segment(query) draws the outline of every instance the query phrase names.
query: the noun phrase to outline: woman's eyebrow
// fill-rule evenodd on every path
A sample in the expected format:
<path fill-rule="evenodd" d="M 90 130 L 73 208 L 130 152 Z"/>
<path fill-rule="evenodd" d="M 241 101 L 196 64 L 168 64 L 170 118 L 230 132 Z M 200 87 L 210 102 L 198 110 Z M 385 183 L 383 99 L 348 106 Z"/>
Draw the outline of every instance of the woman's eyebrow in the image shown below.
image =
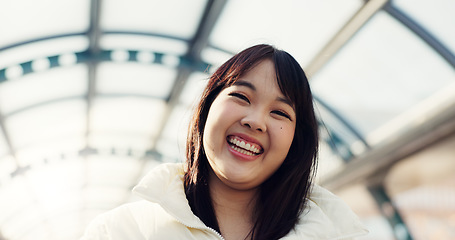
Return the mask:
<path fill-rule="evenodd" d="M 243 80 L 238 80 L 236 81 L 235 81 L 233 85 L 240 86 L 244 86 L 249 88 L 254 91 L 256 91 L 256 87 L 251 83 Z"/>
<path fill-rule="evenodd" d="M 293 105 L 291 101 L 289 99 L 281 97 L 277 97 L 276 100 L 280 102 L 282 102 L 288 105 L 294 110 L 295 110 Z"/>
<path fill-rule="evenodd" d="M 251 83 L 247 81 L 242 80 L 238 80 L 232 85 L 239 86 L 244 86 L 251 89 L 251 90 L 256 91 L 256 87 Z M 278 97 L 277 96 L 276 101 L 282 102 L 290 106 L 290 107 L 294 109 L 294 107 L 292 103 L 289 99 L 282 97 Z"/>

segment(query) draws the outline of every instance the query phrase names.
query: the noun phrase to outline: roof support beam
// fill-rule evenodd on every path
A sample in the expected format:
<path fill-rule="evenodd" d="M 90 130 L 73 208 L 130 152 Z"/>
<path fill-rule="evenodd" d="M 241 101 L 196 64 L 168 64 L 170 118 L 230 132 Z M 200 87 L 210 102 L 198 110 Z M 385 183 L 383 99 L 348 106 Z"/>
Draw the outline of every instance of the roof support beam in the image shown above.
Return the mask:
<path fill-rule="evenodd" d="M 310 77 L 314 75 L 336 54 L 353 36 L 368 20 L 386 4 L 390 0 L 368 0 L 357 12 L 335 35 L 322 49 L 309 64 L 305 69 L 306 72 Z"/>
<path fill-rule="evenodd" d="M 201 61 L 201 57 L 200 56 L 203 49 L 208 45 L 209 37 L 214 27 L 216 22 L 221 14 L 227 1 L 228 0 L 209 0 L 206 5 L 205 9 L 195 34 L 189 43 L 189 48 L 184 58 L 188 60 L 189 64 L 180 64 L 178 73 L 170 94 L 167 100 L 167 106 L 162 118 L 157 135 L 152 140 L 149 152 L 153 153 L 157 153 L 156 149 L 157 141 L 162 137 L 163 131 L 168 121 L 173 110 L 179 104 L 179 98 L 188 79 L 192 72 L 194 72 L 194 66 L 198 66 Z M 132 183 L 135 186 L 142 175 L 143 171 L 143 166 L 146 164 L 148 157 L 144 156 L 142 160 L 142 166 L 138 168 L 138 172 Z"/>
<path fill-rule="evenodd" d="M 90 25 L 88 33 L 89 41 L 89 47 L 88 51 L 90 56 L 88 63 L 88 90 L 86 98 L 87 103 L 86 116 L 86 132 L 85 134 L 88 148 L 88 138 L 90 131 L 90 114 L 93 102 L 93 99 L 96 93 L 96 74 L 98 63 L 98 57 L 100 52 L 99 41 L 101 33 L 100 28 L 100 16 L 102 0 L 91 0 L 90 19 Z"/>
<path fill-rule="evenodd" d="M 189 65 L 181 65 L 167 102 L 167 106 L 158 132 L 152 143 L 151 150 L 154 150 L 157 142 L 163 134 L 163 130 L 173 110 L 179 104 L 179 97 L 189 77 L 195 68 L 191 66 L 198 66 L 201 60 L 201 51 L 208 45 L 209 37 L 214 27 L 216 22 L 221 14 L 227 1 L 225 0 L 212 0 L 208 1 L 197 30 L 193 38 L 189 43 L 189 48 L 184 58 L 189 60 Z"/>
<path fill-rule="evenodd" d="M 354 127 L 346 118 L 327 103 L 323 100 L 315 95 L 313 95 L 313 97 L 317 103 L 318 103 L 323 107 L 332 115 L 352 134 L 364 145 L 366 149 L 370 149 L 370 147 L 368 143 L 364 137 L 362 135 L 359 130 Z"/>
<path fill-rule="evenodd" d="M 88 88 L 86 98 L 86 120 L 85 143 L 85 148 L 80 153 L 86 153 L 91 152 L 89 141 L 90 130 L 91 111 L 93 103 L 93 99 L 96 93 L 96 74 L 98 63 L 98 59 L 100 51 L 99 43 L 100 35 L 101 35 L 100 28 L 100 14 L 101 10 L 102 0 L 91 0 L 90 11 L 90 24 L 88 32 L 89 42 L 89 47 L 87 51 L 90 57 L 87 63 L 88 71 Z M 85 170 L 84 173 L 84 178 L 81 189 L 81 196 L 85 196 L 83 190 L 87 184 L 87 157 L 82 154 L 81 159 L 83 162 Z M 84 220 L 81 217 L 80 221 L 83 223 Z M 80 202 L 83 204 L 86 202 L 82 201 Z M 83 232 L 84 228 L 79 230 Z M 82 205 L 81 209 L 85 207 Z M 80 226 L 84 227 L 82 223 Z"/>
<path fill-rule="evenodd" d="M 11 141 L 9 134 L 5 125 L 5 119 L 4 115 L 0 113 L 0 132 L 2 133 L 5 140 L 5 144 L 6 144 L 9 151 L 9 155 L 11 155 L 14 160 L 15 161 L 17 170 L 15 171 L 19 170 L 20 166 L 16 156 L 16 151 Z"/>
<path fill-rule="evenodd" d="M 385 11 L 400 22 L 407 27 L 424 41 L 439 54 L 455 69 L 455 55 L 445 46 L 436 38 L 431 34 L 424 28 L 403 12 L 393 6 L 393 5 L 389 3 L 384 6 L 384 11 Z"/>
<path fill-rule="evenodd" d="M 372 147 L 372 149 L 354 159 L 345 165 L 342 171 L 326 177 L 322 180 L 321 184 L 332 190 L 339 189 L 357 183 L 365 183 L 372 184 L 381 180 L 393 165 L 403 159 L 445 138 L 455 134 L 455 85 L 452 85 L 418 107 L 415 112 L 412 111 L 405 114 L 406 118 L 403 118 L 402 121 L 391 127 L 389 136 L 384 140 Z"/>

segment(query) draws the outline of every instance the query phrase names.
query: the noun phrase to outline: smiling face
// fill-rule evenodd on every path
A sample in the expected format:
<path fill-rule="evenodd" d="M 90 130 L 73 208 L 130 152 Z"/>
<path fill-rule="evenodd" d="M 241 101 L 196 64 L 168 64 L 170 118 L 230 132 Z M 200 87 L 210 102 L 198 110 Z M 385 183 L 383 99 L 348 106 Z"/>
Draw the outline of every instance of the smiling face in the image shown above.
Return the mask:
<path fill-rule="evenodd" d="M 213 171 L 210 181 L 218 181 L 231 188 L 241 190 L 254 189 L 266 180 L 280 167 L 287 155 L 294 137 L 296 122 L 296 115 L 291 103 L 280 90 L 276 79 L 274 65 L 271 60 L 266 59 L 262 61 L 243 75 L 232 85 L 222 90 L 213 102 L 210 108 L 204 129 L 203 144 L 208 161 Z"/>

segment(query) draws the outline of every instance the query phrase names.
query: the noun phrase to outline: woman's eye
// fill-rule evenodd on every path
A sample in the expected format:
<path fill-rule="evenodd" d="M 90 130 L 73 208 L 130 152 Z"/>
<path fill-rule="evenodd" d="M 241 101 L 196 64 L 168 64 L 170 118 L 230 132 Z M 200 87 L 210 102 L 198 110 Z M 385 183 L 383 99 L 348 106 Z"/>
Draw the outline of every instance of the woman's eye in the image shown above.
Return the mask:
<path fill-rule="evenodd" d="M 228 95 L 233 96 L 245 101 L 245 102 L 250 103 L 249 99 L 244 95 L 239 93 L 231 93 Z"/>
<path fill-rule="evenodd" d="M 290 121 L 291 119 L 291 117 L 289 115 L 282 111 L 277 111 L 279 110 L 275 111 L 272 111 L 272 113 L 276 114 L 283 117 L 288 118 Z"/>

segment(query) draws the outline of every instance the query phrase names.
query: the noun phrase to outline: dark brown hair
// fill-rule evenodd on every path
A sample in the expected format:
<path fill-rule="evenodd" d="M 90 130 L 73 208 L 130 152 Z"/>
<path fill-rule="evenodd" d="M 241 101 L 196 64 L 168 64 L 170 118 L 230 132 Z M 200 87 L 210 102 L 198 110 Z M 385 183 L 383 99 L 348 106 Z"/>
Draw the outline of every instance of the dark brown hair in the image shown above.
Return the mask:
<path fill-rule="evenodd" d="M 289 151 L 283 163 L 275 173 L 260 186 L 259 195 L 255 210 L 255 223 L 251 233 L 252 239 L 278 239 L 289 233 L 297 223 L 305 206 L 315 172 L 317 162 L 318 144 L 318 127 L 313 108 L 313 99 L 305 73 L 295 59 L 285 51 L 279 50 L 269 45 L 261 44 L 250 47 L 235 55 L 221 66 L 217 70 L 210 78 L 208 83 L 196 108 L 190 125 L 187 140 L 187 159 L 185 167 L 184 183 L 185 193 L 193 212 L 208 226 L 220 232 L 211 200 L 208 185 L 208 179 L 210 166 L 206 157 L 203 146 L 203 139 L 204 129 L 211 104 L 223 89 L 230 86 L 242 75 L 265 59 L 271 59 L 274 63 L 277 81 L 281 92 L 294 103 L 296 118 L 296 125 L 294 138 Z"/>

